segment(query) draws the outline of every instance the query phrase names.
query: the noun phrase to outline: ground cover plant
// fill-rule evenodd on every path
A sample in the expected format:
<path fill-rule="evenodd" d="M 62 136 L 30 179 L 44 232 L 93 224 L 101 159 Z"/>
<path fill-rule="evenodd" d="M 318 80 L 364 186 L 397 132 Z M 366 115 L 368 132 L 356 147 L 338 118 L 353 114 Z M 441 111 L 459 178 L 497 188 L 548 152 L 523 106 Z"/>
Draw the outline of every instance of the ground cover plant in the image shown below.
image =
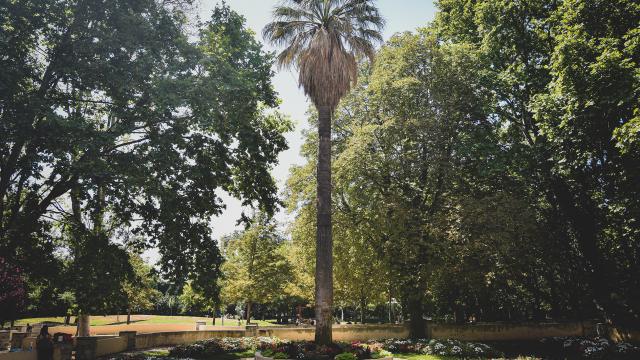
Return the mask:
<path fill-rule="evenodd" d="M 262 337 L 254 338 L 247 337 L 243 338 L 217 338 L 200 341 L 193 344 L 177 346 L 169 351 L 169 356 L 176 358 L 209 358 L 224 354 L 252 353 L 259 350 L 263 356 L 278 359 L 322 359 L 353 360 L 374 359 L 394 356 L 398 354 L 413 354 L 472 358 L 501 358 L 503 354 L 486 344 L 480 343 L 464 342 L 456 340 L 417 340 L 393 339 L 374 341 L 343 343 L 333 343 L 329 345 L 317 345 L 312 342 L 303 341 L 295 342 L 274 338 Z"/>
<path fill-rule="evenodd" d="M 558 337 L 553 337 L 540 340 L 542 354 L 545 356 L 562 358 L 563 359 L 592 359 L 631 360 L 640 358 L 640 347 L 634 345 L 626 342 L 614 343 L 604 338 Z"/>

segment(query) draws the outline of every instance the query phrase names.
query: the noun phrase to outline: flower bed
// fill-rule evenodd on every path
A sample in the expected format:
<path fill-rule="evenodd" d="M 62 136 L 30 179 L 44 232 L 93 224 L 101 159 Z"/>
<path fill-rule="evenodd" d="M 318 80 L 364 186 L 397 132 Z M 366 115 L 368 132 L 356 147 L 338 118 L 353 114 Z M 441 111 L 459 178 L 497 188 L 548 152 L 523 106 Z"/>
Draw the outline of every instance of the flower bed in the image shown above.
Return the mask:
<path fill-rule="evenodd" d="M 556 355 L 569 359 L 591 359 L 598 360 L 602 359 L 623 360 L 629 360 L 640 359 L 640 347 L 627 343 L 613 343 L 606 339 L 602 338 L 555 337 L 551 338 L 542 339 L 541 343 L 544 353 Z"/>
<path fill-rule="evenodd" d="M 439 340 L 433 339 L 429 340 L 423 339 L 419 340 L 399 339 L 390 339 L 382 341 L 370 341 L 366 344 L 373 350 L 382 349 L 394 353 L 417 353 L 430 355 L 451 356 L 468 358 L 471 357 L 500 357 L 504 355 L 487 345 L 482 343 L 465 342 L 450 339 L 444 340 Z"/>
<path fill-rule="evenodd" d="M 343 360 L 354 359 L 359 360 L 392 357 L 394 353 L 415 353 L 431 355 L 466 357 L 499 357 L 503 354 L 496 351 L 486 344 L 463 342 L 455 340 L 406 340 L 394 339 L 375 341 L 344 343 L 335 343 L 328 346 L 318 346 L 312 342 L 293 342 L 275 338 L 260 337 L 256 338 L 214 338 L 187 345 L 181 345 L 171 349 L 169 356 L 173 358 L 189 358 L 200 359 L 226 353 L 234 353 L 252 351 L 260 351 L 262 356 L 275 359 L 321 360 L 339 359 L 344 358 Z"/>

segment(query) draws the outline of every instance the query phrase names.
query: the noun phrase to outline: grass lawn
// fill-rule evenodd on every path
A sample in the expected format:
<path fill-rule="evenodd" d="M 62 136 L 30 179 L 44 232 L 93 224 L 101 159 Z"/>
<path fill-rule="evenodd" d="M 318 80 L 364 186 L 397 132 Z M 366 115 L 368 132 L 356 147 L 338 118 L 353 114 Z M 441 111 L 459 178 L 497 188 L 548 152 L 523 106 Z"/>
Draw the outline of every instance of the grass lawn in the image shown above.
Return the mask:
<path fill-rule="evenodd" d="M 178 316 L 146 315 L 131 315 L 132 324 L 182 324 L 195 325 L 195 321 L 204 321 L 210 326 L 213 319 L 204 317 Z M 116 325 L 126 323 L 126 313 L 125 315 L 91 316 L 91 326 L 104 325 Z M 28 323 L 33 324 L 43 322 L 51 322 L 64 324 L 64 317 L 42 317 L 40 318 L 28 318 L 17 320 L 15 324 L 24 325 Z M 252 322 L 257 324 L 262 327 L 267 326 L 280 326 L 273 320 L 264 321 L 260 320 L 253 320 Z M 232 319 L 224 319 L 224 326 L 237 326 L 239 321 Z M 216 322 L 217 327 L 221 325 L 221 319 L 217 317 Z M 75 323 L 75 317 L 71 317 L 71 323 Z M 240 325 L 244 326 L 246 322 L 242 321 Z"/>
<path fill-rule="evenodd" d="M 256 352 L 252 351 L 247 351 L 243 352 L 231 353 L 224 354 L 220 354 L 213 357 L 203 358 L 201 360 L 237 360 L 245 358 L 254 358 Z M 149 357 L 160 358 L 168 357 L 169 353 L 169 349 L 154 349 L 152 350 L 142 351 L 136 353 L 142 354 Z"/>
<path fill-rule="evenodd" d="M 403 354 L 393 354 L 393 358 L 399 358 L 409 360 L 459 360 L 463 358 L 433 355 L 429 355 L 414 353 L 408 353 Z M 508 359 L 521 360 L 541 360 L 533 357 L 526 357 L 522 356 L 515 358 L 510 358 Z"/>
<path fill-rule="evenodd" d="M 398 358 L 410 360 L 452 360 L 457 359 L 459 360 L 459 358 L 435 355 L 430 355 L 414 353 L 405 353 L 401 354 L 393 354 L 393 358 Z"/>

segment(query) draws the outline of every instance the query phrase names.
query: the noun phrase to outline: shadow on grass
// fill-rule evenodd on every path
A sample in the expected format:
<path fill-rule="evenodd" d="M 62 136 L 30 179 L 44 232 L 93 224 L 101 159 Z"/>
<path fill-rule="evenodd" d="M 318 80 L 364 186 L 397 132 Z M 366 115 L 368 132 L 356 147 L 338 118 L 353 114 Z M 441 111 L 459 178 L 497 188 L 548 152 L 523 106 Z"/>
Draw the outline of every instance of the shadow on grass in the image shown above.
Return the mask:
<path fill-rule="evenodd" d="M 126 321 L 119 321 L 121 322 L 117 322 L 107 323 L 103 325 L 126 325 L 127 323 Z M 132 320 L 128 323 L 132 324 L 139 322 L 144 322 L 145 320 L 146 319 L 142 319 L 138 320 Z M 91 326 L 95 326 L 97 325 L 93 325 Z"/>

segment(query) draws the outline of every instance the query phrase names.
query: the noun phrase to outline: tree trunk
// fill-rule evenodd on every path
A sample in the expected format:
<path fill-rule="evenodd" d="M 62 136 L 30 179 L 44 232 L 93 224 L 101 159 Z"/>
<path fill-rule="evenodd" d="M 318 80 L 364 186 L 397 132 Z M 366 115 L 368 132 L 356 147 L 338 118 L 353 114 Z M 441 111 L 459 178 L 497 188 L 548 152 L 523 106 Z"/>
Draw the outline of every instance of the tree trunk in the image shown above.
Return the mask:
<path fill-rule="evenodd" d="M 331 121 L 332 109 L 328 106 L 318 106 L 319 115 L 318 130 L 319 140 L 317 174 L 317 224 L 315 282 L 315 314 L 316 318 L 315 333 L 315 343 L 321 345 L 328 345 L 332 343 L 333 278 L 332 237 L 331 206 Z"/>
<path fill-rule="evenodd" d="M 83 337 L 91 336 L 90 335 L 90 316 L 91 315 L 82 313 L 78 315 L 78 336 Z"/>
<path fill-rule="evenodd" d="M 598 236 L 602 230 L 595 212 L 597 211 L 588 196 L 583 189 L 578 189 L 572 192 L 565 180 L 552 176 L 553 195 L 557 198 L 560 210 L 572 226 L 579 248 L 589 267 L 587 271 L 588 280 L 593 293 L 596 306 L 603 311 L 605 319 L 619 326 L 634 328 L 639 326 L 640 320 L 636 314 L 627 305 L 616 300 L 615 292 L 616 280 L 612 266 L 603 255 L 598 246 Z"/>
<path fill-rule="evenodd" d="M 131 321 L 131 310 L 129 307 L 127 310 L 127 319 L 126 324 L 129 325 Z"/>
<path fill-rule="evenodd" d="M 251 301 L 248 301 L 247 303 L 246 320 L 246 324 L 250 324 L 251 314 L 251 309 L 252 305 Z"/>
<path fill-rule="evenodd" d="M 392 320 L 392 299 L 391 292 L 389 292 L 389 300 L 388 317 L 388 321 L 390 324 L 393 323 Z"/>
<path fill-rule="evenodd" d="M 365 322 L 366 301 L 367 300 L 363 297 L 361 297 L 360 302 L 360 320 L 361 324 L 364 324 Z"/>
<path fill-rule="evenodd" d="M 422 297 L 413 295 L 409 299 L 408 303 L 408 307 L 410 318 L 410 337 L 413 339 L 421 339 L 426 338 L 426 324 L 423 317 L 423 310 Z"/>

